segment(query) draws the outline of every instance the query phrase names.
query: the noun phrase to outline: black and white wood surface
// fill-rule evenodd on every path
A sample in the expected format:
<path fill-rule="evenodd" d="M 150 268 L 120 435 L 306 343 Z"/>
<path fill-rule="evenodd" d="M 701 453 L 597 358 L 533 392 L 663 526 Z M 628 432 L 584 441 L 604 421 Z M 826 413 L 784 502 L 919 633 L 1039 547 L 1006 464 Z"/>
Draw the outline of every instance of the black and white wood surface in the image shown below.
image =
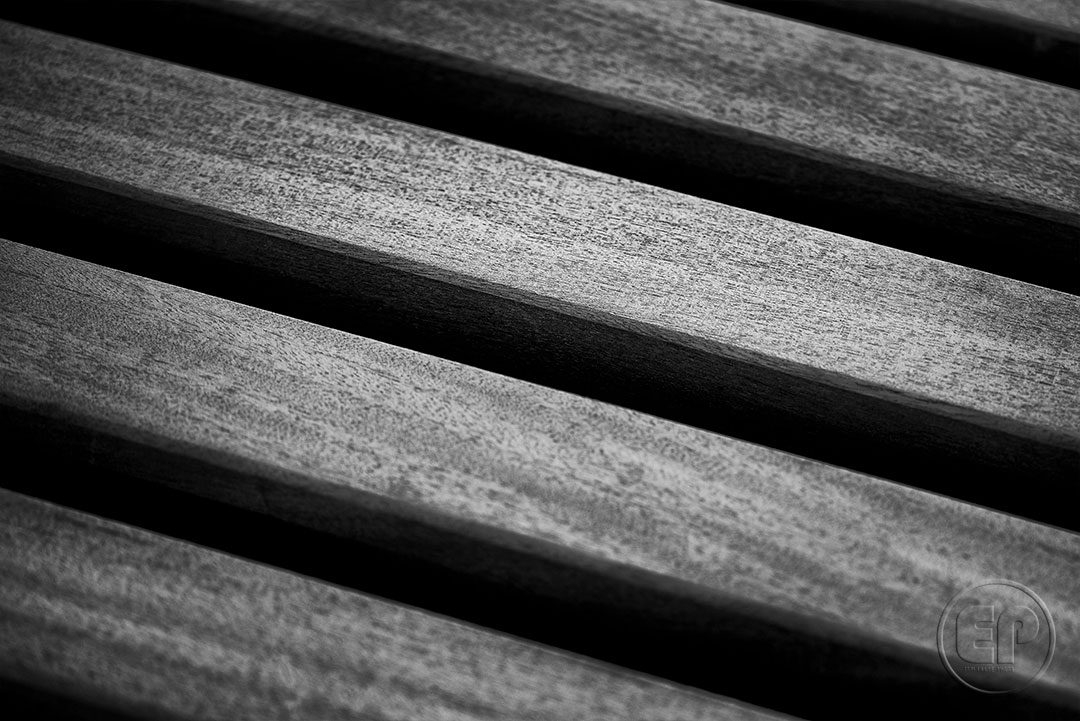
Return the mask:
<path fill-rule="evenodd" d="M 1053 606 L 1061 641 L 1055 664 L 1024 702 L 1080 707 L 1080 574 L 1080 539 L 1077 535 L 572 395 L 5 241 L 0 252 L 3 301 L 0 390 L 9 422 L 4 434 L 35 454 L 54 452 L 352 541 L 426 559 L 471 583 L 506 584 L 564 614 L 591 608 L 591 622 L 626 634 L 630 618 L 642 629 L 642 643 L 661 649 L 667 669 L 698 668 L 694 682 L 725 692 L 775 674 L 793 695 L 822 690 L 834 714 L 864 716 L 886 700 L 894 717 L 979 702 L 942 671 L 935 647 L 938 617 L 951 597 L 984 576 L 1022 579 Z M 705 664 L 688 650 L 704 643 L 729 651 Z M 753 702 L 785 707 L 764 690 L 745 690 Z M 848 689 L 855 679 L 876 693 Z M 666 639 L 648 642 L 650 627 Z"/>
<path fill-rule="evenodd" d="M 412 347 L 1073 528 L 1077 515 L 1056 500 L 1074 488 L 1080 453 L 1080 298 L 641 184 L 24 27 L 5 23 L 0 54 L 9 70 L 0 81 L 0 164 L 12 210 L 1 223 L 18 239 L 46 239 L 54 248 Z M 1034 490 L 1017 499 L 1017 483 Z"/>
<path fill-rule="evenodd" d="M 74 701 L 81 712 L 175 719 L 490 719 L 681 719 L 766 721 L 788 717 L 463 624 L 455 621 L 25 497 L 0 488 L 0 681 L 19 694 L 6 700 L 5 715 L 13 710 L 65 713 Z M 54 703 L 57 696 L 70 702 L 66 707 Z"/>
<path fill-rule="evenodd" d="M 69 2 L 8 0 L 2 14 L 275 86 L 540 154 L 1070 292 L 1079 292 L 1080 235 L 1080 94 L 1061 87 L 710 0 L 559 0 L 395 0 L 391 2 L 349 2 L 342 0 L 184 0 L 180 2 Z"/>
<path fill-rule="evenodd" d="M 0 477 L 0 712 L 6 718 L 774 718 L 1080 718 L 1080 296 L 1080 93 L 1073 83 L 1076 16 L 1063 0 L 928 0 L 848 4 L 807 0 L 797 10 L 816 25 L 714 1 L 334 0 L 7 0 L 0 12 L 0 284 L 0 430 L 8 471 Z M 1036 590 L 1056 627 L 1057 651 L 1045 673 L 1023 693 L 979 694 L 943 667 L 937 628 L 956 592 L 993 578 Z"/>

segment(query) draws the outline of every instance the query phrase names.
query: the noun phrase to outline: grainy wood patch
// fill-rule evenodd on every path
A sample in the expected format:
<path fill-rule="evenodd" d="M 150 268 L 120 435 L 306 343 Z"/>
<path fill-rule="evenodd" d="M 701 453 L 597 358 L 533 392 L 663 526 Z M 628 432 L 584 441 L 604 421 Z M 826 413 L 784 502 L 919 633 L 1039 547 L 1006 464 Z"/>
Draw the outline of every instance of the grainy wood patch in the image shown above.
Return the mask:
<path fill-rule="evenodd" d="M 709 0 L 565 0 L 539 3 L 528 0 L 407 0 L 361 3 L 332 0 L 248 0 L 153 3 L 5 2 L 2 13 L 213 70 L 532 152 L 1074 293 L 1080 292 L 1080 185 L 1080 92 Z"/>
<path fill-rule="evenodd" d="M 693 719 L 779 719 L 785 716 L 497 634 L 161 536 L 0 490 L 0 570 L 0 679 L 81 704 L 142 718 L 317 719 Z M 12 699 L 5 698 L 5 715 L 12 710 Z"/>
<path fill-rule="evenodd" d="M 1077 524 L 1073 511 L 1056 500 L 1073 491 L 1080 459 L 1080 299 L 726 206 L 217 76 L 8 24 L 0 41 L 0 175 L 8 205 L 0 230 L 70 253 L 415 348 L 1063 525 Z M 1018 497 L 1011 489 L 1019 482 L 1037 491 Z"/>
<path fill-rule="evenodd" d="M 927 51 L 1075 88 L 1080 88 L 1080 5 L 1073 0 L 874 0 L 870 2 L 852 2 L 845 0 L 732 0 L 734 4 L 745 6 Z"/>
<path fill-rule="evenodd" d="M 1080 576 L 1080 536 L 682 425 L 6 241 L 0 253 L 0 393 L 13 450 L 31 442 L 38 457 L 74 458 L 366 545 L 414 555 L 465 578 L 514 589 L 524 609 L 543 611 L 603 640 L 621 637 L 630 648 L 620 657 L 755 703 L 832 717 L 909 717 L 928 711 L 973 708 L 1006 715 L 1024 708 L 1080 708 Z M 1034 588 L 1052 611 L 1059 632 L 1058 657 L 1029 697 L 973 694 L 943 671 L 934 645 L 939 617 L 952 595 L 986 577 L 1006 577 Z"/>

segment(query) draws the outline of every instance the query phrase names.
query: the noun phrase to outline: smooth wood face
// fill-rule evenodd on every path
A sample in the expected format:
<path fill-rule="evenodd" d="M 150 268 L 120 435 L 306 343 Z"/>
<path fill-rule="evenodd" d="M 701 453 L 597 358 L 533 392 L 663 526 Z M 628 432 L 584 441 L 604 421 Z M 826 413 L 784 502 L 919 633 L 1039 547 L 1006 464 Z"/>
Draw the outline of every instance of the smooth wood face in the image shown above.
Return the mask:
<path fill-rule="evenodd" d="M 451 620 L 0 490 L 0 669 L 0 679 L 47 691 L 87 706 L 146 718 L 317 719 L 337 718 L 424 719 L 779 719 L 783 716 L 458 623 Z"/>
<path fill-rule="evenodd" d="M 2 12 L 14 17 L 231 75 L 508 146 L 1069 292 L 1080 293 L 1080 190 L 1080 92 L 707 0 L 602 0 L 535 3 L 524 0 L 352 2 L 336 0 L 265 0 L 67 3 L 11 1 Z"/>
<path fill-rule="evenodd" d="M 14 216 L 32 210 L 22 231 L 68 252 L 169 270 L 178 252 L 190 252 L 179 283 L 217 277 L 206 289 L 223 296 L 248 285 L 257 303 L 392 340 L 499 370 L 916 484 L 1064 525 L 1076 519 L 1052 499 L 1072 489 L 1080 456 L 1080 299 L 775 219 L 424 129 L 12 25 L 3 26 L 0 141 Z M 1036 490 L 1019 500 L 1007 489 L 1020 481 Z M 49 225 L 68 208 L 77 209 L 69 225 Z"/>
<path fill-rule="evenodd" d="M 1013 712 L 1032 698 L 973 695 L 945 674 L 934 650 L 938 619 L 952 596 L 982 578 L 1008 577 L 1035 590 L 1050 608 L 1058 630 L 1058 656 L 1032 694 L 1080 709 L 1080 575 L 1080 536 L 663 420 L 5 241 L 0 252 L 0 391 L 6 408 L 52 425 L 51 452 L 150 477 L 159 482 L 317 530 L 426 555 L 432 562 L 554 597 L 621 619 L 629 610 L 642 634 L 653 618 L 673 638 L 685 627 L 726 651 L 710 659 L 709 677 L 783 678 L 786 690 L 804 694 L 806 678 L 828 698 L 835 717 L 867 715 L 869 706 L 902 717 L 933 708 L 977 708 Z M 855 701 L 852 677 L 884 694 Z"/>

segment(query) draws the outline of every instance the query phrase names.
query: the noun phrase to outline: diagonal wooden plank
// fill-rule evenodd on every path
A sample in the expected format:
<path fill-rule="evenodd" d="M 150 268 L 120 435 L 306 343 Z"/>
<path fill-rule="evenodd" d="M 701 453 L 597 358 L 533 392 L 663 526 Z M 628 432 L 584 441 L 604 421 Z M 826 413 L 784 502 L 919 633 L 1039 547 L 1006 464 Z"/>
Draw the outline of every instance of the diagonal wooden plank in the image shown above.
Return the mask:
<path fill-rule="evenodd" d="M 1080 299 L 764 216 L 224 78 L 8 24 L 0 48 L 0 166 L 10 207 L 0 226 L 64 250 L 281 311 L 639 409 L 1063 525 L 1076 525 L 1075 513 L 1053 500 L 1074 489 L 1080 452 Z M 1018 498 L 1010 489 L 1021 480 L 1038 491 Z"/>
<path fill-rule="evenodd" d="M 165 3 L 57 3 L 5 3 L 3 12 L 152 54 L 540 154 L 1074 293 L 1080 292 L 1079 248 L 1080 92 L 707 0 L 571 0 L 537 3 L 526 0 L 350 2 L 335 0 L 193 0 Z"/>
<path fill-rule="evenodd" d="M 980 17 L 1004 25 L 1024 28 L 1033 33 L 1041 29 L 1047 39 L 1068 34 L 1080 35 L 1080 8 L 1071 0 L 882 0 L 874 3 L 847 3 L 852 6 L 859 5 L 872 6 L 867 9 L 884 14 L 901 11 L 904 6 L 923 9 L 937 13 L 942 17 L 954 16 Z M 738 0 L 733 4 L 763 6 L 771 1 L 778 7 L 784 5 L 841 5 L 831 0 L 806 0 L 802 2 L 788 2 L 784 0 Z M 1038 44 L 1034 38 L 1031 44 Z"/>
<path fill-rule="evenodd" d="M 737 4 L 931 52 L 1080 89 L 1080 6 L 1072 0 L 875 0 L 871 2 L 853 2 L 846 0 L 732 0 Z"/>
<path fill-rule="evenodd" d="M 629 640 L 619 659 L 768 707 L 834 718 L 897 717 L 966 709 L 1005 717 L 1025 708 L 1058 715 L 1080 707 L 1080 577 L 1080 536 L 634 412 L 5 241 L 0 248 L 0 384 L 7 439 L 44 463 L 54 456 L 114 470 L 368 546 L 421 558 L 463 580 L 516 589 L 510 597 L 603 641 Z M 1034 589 L 1051 609 L 1060 640 L 1052 666 L 1027 695 L 989 696 L 963 688 L 942 669 L 935 646 L 939 618 L 952 596 L 981 579 L 1005 577 Z M 104 479 L 98 492 L 114 504 L 124 502 Z M 29 489 L 50 485 L 45 473 Z"/>
<path fill-rule="evenodd" d="M 0 680 L 54 697 L 62 709 L 96 708 L 140 718 L 321 719 L 657 719 L 779 719 L 785 716 L 483 630 L 471 626 L 12 493 L 0 489 L 0 565 L 5 581 L 0 587 Z M 4 713 L 19 709 L 6 697 Z"/>
<path fill-rule="evenodd" d="M 985 12 L 992 12 L 1024 18 L 1033 22 L 1080 33 L 1080 7 L 1068 0 L 908 0 L 927 5 L 944 6 L 948 4 L 970 8 L 972 13 L 977 9 Z"/>

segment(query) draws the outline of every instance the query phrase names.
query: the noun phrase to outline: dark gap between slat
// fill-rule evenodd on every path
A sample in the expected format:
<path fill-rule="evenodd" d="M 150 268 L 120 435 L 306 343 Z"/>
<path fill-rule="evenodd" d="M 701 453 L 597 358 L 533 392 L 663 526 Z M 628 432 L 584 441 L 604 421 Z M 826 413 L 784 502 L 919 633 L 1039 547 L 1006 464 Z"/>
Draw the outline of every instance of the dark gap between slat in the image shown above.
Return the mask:
<path fill-rule="evenodd" d="M 909 657 L 879 646 L 869 646 L 841 628 L 804 627 L 767 609 L 721 607 L 687 584 L 657 582 L 652 574 L 604 562 L 581 563 L 575 555 L 540 542 L 524 543 L 442 525 L 399 505 L 320 496 L 301 486 L 288 487 L 201 460 L 114 437 L 42 411 L 4 406 L 0 412 L 0 430 L 11 443 L 11 460 L 37 472 L 10 475 L 4 483 L 10 489 L 261 562 L 763 706 L 812 719 L 909 719 L 928 714 L 1006 720 L 1063 716 L 1065 708 L 1048 699 L 1018 693 L 1001 696 L 974 693 L 952 680 L 935 658 Z M 228 504 L 254 488 L 275 498 L 273 518 Z M 214 487 L 225 503 L 179 491 Z"/>
<path fill-rule="evenodd" d="M 203 216 L 200 208 L 177 209 L 150 195 L 133 198 L 0 165 L 0 191 L 10 204 L 0 218 L 0 236 L 302 319 L 868 473 L 1072 530 L 1080 530 L 1080 520 L 1071 505 L 1060 502 L 1074 493 L 1080 453 L 868 395 L 817 380 L 679 345 L 668 341 L 378 265 L 277 237 L 283 229 L 242 218 Z"/>
<path fill-rule="evenodd" d="M 738 5 L 928 52 L 1069 87 L 1080 89 L 1080 33 L 1021 17 L 970 7 L 964 8 L 932 7 L 893 0 L 726 0 L 725 4 Z"/>
<path fill-rule="evenodd" d="M 5 721 L 40 721 L 45 718 L 51 721 L 136 721 L 153 717 L 156 721 L 184 721 L 185 717 L 164 714 L 156 708 L 151 715 L 147 709 L 131 708 L 132 704 L 123 700 L 113 699 L 92 700 L 93 694 L 82 693 L 80 689 L 63 687 L 45 688 L 0 678 L 0 703 Z"/>
<path fill-rule="evenodd" d="M 888 178 L 868 163 L 809 151 L 790 143 L 731 128 L 722 135 L 651 108 L 637 107 L 525 75 L 493 75 L 483 68 L 436 53 L 397 47 L 362 47 L 343 40 L 221 10 L 175 3 L 109 1 L 36 3 L 11 0 L 0 6 L 0 16 L 21 22 L 548 157 L 1075 294 L 1080 294 L 1080 229 L 1075 220 L 1035 206 L 989 196 L 978 198 L 932 179 L 890 171 Z"/>

